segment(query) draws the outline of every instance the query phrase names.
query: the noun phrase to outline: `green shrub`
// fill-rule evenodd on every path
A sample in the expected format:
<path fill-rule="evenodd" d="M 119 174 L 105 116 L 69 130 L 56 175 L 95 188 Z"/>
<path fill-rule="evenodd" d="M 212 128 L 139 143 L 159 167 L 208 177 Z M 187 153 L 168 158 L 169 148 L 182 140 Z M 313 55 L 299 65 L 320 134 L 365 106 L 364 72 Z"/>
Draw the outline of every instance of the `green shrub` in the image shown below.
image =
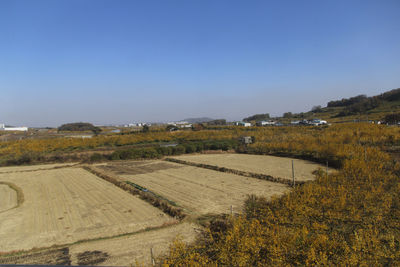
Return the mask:
<path fill-rule="evenodd" d="M 183 145 L 180 145 L 173 147 L 173 154 L 176 155 L 184 154 L 186 151 L 185 147 Z"/>
<path fill-rule="evenodd" d="M 105 159 L 105 158 L 102 154 L 96 153 L 95 153 L 91 155 L 89 160 L 92 162 L 100 161 Z"/>
<path fill-rule="evenodd" d="M 186 144 L 185 147 L 186 153 L 193 153 L 197 151 L 197 148 L 195 144 Z"/>

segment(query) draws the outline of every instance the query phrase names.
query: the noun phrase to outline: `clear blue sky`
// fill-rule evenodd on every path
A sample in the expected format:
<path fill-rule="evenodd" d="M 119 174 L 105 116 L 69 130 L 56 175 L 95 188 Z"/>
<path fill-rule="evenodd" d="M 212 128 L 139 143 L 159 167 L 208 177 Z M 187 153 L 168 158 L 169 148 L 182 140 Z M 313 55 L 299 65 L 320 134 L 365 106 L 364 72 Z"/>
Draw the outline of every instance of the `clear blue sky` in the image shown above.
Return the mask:
<path fill-rule="evenodd" d="M 237 120 L 252 114 L 268 112 L 273 115 L 280 115 L 286 111 L 297 112 L 310 110 L 314 105 L 326 105 L 327 101 L 361 94 L 374 95 L 400 86 L 400 0 L 357 1 L 345 0 L 286 1 L 180 0 L 139 1 L 65 0 L 34 1 L 0 0 L 0 122 L 17 125 L 40 126 L 56 126 L 66 122 L 85 121 L 96 123 L 121 123 L 139 121 L 165 121 L 204 116 Z"/>

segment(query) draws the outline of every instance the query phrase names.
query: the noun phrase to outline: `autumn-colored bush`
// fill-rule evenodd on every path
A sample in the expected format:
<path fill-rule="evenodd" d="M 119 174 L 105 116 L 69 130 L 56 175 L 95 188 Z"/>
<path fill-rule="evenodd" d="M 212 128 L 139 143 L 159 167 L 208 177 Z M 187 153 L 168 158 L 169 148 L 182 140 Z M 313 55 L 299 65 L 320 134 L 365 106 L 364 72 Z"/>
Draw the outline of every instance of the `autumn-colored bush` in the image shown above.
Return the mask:
<path fill-rule="evenodd" d="M 192 142 L 196 147 L 196 151 L 211 149 L 220 149 L 227 150 L 236 148 L 238 138 L 242 136 L 254 136 L 257 141 L 246 149 L 241 148 L 241 152 L 297 156 L 318 161 L 329 161 L 333 164 L 340 163 L 342 158 L 350 156 L 354 145 L 375 146 L 381 146 L 386 144 L 395 145 L 400 145 L 399 127 L 388 127 L 384 125 L 358 124 L 337 124 L 326 128 L 301 126 L 295 127 L 243 127 L 223 126 L 217 127 L 213 130 L 166 132 L 135 133 L 120 135 L 107 135 L 95 136 L 89 139 L 72 138 L 26 139 L 15 141 L 0 142 L 0 165 L 11 165 L 22 161 L 28 163 L 41 161 L 36 159 L 47 159 L 49 154 L 56 154 L 62 159 L 62 154 L 79 152 L 93 149 L 106 148 L 114 150 L 128 146 L 143 144 L 156 144 L 160 142 L 175 142 L 181 144 Z M 217 148 L 213 145 L 212 140 L 224 141 L 224 145 Z M 189 152 L 194 149 L 191 145 Z"/>
<path fill-rule="evenodd" d="M 85 139 L 64 137 L 60 138 L 38 139 L 26 139 L 15 141 L 0 142 L 0 165 L 14 165 L 41 162 L 36 159 L 48 159 L 50 154 L 56 154 L 59 156 L 63 154 L 80 152 L 94 149 L 105 148 L 116 150 L 128 146 L 146 144 L 154 146 L 158 146 L 159 143 L 170 142 L 182 143 L 183 146 L 172 148 L 165 148 L 166 151 L 175 149 L 177 153 L 185 153 L 185 149 L 184 144 L 189 142 L 196 145 L 196 150 L 199 150 L 197 145 L 201 143 L 205 142 L 203 149 L 215 149 L 213 148 L 208 148 L 207 144 L 212 145 L 214 141 L 235 139 L 236 133 L 231 129 L 223 129 L 219 130 L 207 130 L 194 132 L 192 131 L 166 132 L 158 132 L 136 133 L 120 135 L 103 135 Z M 218 149 L 231 149 L 233 146 L 230 140 Z M 114 158 L 119 158 L 115 154 Z"/>
<path fill-rule="evenodd" d="M 382 150 L 390 143 L 399 143 L 399 128 L 362 124 L 350 125 L 337 125 L 323 129 L 319 128 L 266 129 L 255 132 L 257 142 L 249 147 L 244 152 L 273 154 L 278 153 L 301 157 L 306 155 L 318 160 L 336 160 L 340 168 L 337 172 L 327 175 L 323 170 L 319 170 L 315 181 L 299 186 L 283 196 L 269 201 L 261 197 L 249 196 L 242 214 L 236 218 L 232 217 L 225 222 L 226 229 L 208 227 L 196 243 L 188 245 L 178 240 L 171 246 L 170 253 L 164 260 L 165 265 L 265 266 L 312 265 L 355 266 L 400 266 L 400 165 Z"/>

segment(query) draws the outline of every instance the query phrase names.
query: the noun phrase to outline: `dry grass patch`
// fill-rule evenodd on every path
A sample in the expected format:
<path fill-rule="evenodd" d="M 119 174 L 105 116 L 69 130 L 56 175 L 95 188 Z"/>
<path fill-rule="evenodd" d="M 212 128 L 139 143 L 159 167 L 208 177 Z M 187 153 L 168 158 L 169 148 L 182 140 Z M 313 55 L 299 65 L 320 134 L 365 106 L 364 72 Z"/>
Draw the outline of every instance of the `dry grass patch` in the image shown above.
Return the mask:
<path fill-rule="evenodd" d="M 7 211 L 0 214 L 0 252 L 50 246 L 56 244 L 66 244 L 81 240 L 109 236 L 138 231 L 150 227 L 158 226 L 174 220 L 150 205 L 113 185 L 80 168 L 63 168 L 59 169 L 41 171 L 0 174 L 0 181 L 13 183 L 22 189 L 25 199 L 21 206 Z"/>
<path fill-rule="evenodd" d="M 196 163 L 205 164 L 234 169 L 241 171 L 256 173 L 273 176 L 273 177 L 291 180 L 292 178 L 292 159 L 294 163 L 295 175 L 297 181 L 308 181 L 314 179 L 313 171 L 321 167 L 326 168 L 319 164 L 308 161 L 296 159 L 263 155 L 237 154 L 231 153 L 233 154 L 202 154 L 186 155 L 171 157 L 177 159 Z"/>

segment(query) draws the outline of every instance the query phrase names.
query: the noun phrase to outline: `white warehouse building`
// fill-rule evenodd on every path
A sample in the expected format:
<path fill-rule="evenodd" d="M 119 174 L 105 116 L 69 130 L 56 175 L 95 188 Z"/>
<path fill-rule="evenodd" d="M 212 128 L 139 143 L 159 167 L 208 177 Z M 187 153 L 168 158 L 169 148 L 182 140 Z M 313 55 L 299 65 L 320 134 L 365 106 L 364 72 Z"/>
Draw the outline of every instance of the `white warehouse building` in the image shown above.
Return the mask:
<path fill-rule="evenodd" d="M 0 124 L 0 130 L 7 131 L 28 131 L 28 127 L 6 127 L 5 124 Z"/>

